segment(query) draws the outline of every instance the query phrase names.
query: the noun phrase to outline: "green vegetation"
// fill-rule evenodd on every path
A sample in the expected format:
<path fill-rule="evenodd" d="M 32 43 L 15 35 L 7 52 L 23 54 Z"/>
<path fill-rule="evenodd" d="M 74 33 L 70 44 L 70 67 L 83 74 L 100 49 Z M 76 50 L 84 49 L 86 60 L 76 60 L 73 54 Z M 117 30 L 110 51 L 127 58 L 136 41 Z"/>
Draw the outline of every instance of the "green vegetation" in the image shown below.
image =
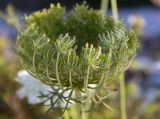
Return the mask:
<path fill-rule="evenodd" d="M 57 93 L 57 97 L 61 100 L 62 96 L 60 95 L 65 91 L 71 90 L 71 91 L 68 97 L 63 97 L 67 103 L 65 109 L 72 98 L 72 92 L 74 92 L 76 97 L 76 102 L 78 102 L 82 105 L 77 104 L 76 109 L 78 118 L 80 119 L 81 107 L 82 107 L 83 112 L 89 108 L 94 104 L 101 103 L 111 110 L 113 109 L 107 104 L 103 101 L 109 96 L 110 91 L 107 91 L 108 83 L 114 80 L 119 78 L 128 67 L 132 61 L 135 56 L 138 45 L 137 39 L 135 34 L 132 30 L 127 31 L 124 24 L 122 20 L 117 17 L 118 16 L 117 9 L 115 9 L 116 1 L 112 2 L 113 10 L 113 17 L 107 16 L 99 10 L 94 10 L 88 7 L 85 3 L 81 5 L 76 5 L 70 13 L 66 14 L 65 9 L 58 4 L 56 6 L 52 4 L 49 9 L 45 9 L 34 13 L 28 17 L 26 16 L 24 19 L 24 23 L 23 27 L 19 29 L 19 35 L 17 39 L 17 44 L 16 51 L 20 58 L 21 64 L 23 65 L 24 69 L 28 71 L 31 75 L 40 80 L 44 83 L 53 87 L 57 86 L 64 91 L 61 92 Z M 51 99 L 50 100 L 54 102 L 50 104 L 53 109 L 55 102 Z M 87 119 L 87 114 L 83 113 L 81 114 Z M 86 107 L 87 103 L 91 104 Z M 124 90 L 124 87 L 121 88 Z"/>
<path fill-rule="evenodd" d="M 88 8 L 85 4 L 81 5 L 77 5 L 71 13 L 66 17 L 64 17 L 64 8 L 59 5 L 55 6 L 52 4 L 48 10 L 45 9 L 41 12 L 37 12 L 30 16 L 25 18 L 25 23 L 23 27 L 19 30 L 17 53 L 20 57 L 22 64 L 26 70 L 28 70 L 32 75 L 46 83 L 52 85 L 58 85 L 62 87 L 70 87 L 72 86 L 79 89 L 88 88 L 88 84 L 98 84 L 102 81 L 103 83 L 105 79 L 101 77 L 105 77 L 108 79 L 114 79 L 122 72 L 126 69 L 131 62 L 136 52 L 137 44 L 137 40 L 135 34 L 131 31 L 127 32 L 123 23 L 121 20 L 114 20 L 114 18 L 107 16 L 103 16 L 100 11 L 93 10 Z"/>

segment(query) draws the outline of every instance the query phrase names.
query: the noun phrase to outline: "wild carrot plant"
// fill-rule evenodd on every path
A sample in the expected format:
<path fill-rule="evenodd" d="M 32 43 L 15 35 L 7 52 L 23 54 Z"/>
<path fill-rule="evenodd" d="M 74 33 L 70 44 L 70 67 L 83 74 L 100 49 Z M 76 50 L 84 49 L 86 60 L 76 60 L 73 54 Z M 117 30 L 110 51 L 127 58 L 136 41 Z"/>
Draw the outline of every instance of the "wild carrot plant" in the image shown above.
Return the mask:
<path fill-rule="evenodd" d="M 90 8 L 85 4 L 80 5 L 76 5 L 72 11 L 67 14 L 66 15 L 65 8 L 58 4 L 57 5 L 51 4 L 50 8 L 40 11 L 36 12 L 29 16 L 24 16 L 24 23 L 22 27 L 18 29 L 19 33 L 17 40 L 17 45 L 16 50 L 17 54 L 20 58 L 21 63 L 24 69 L 28 71 L 32 76 L 46 84 L 52 87 L 58 87 L 57 93 L 49 92 L 54 95 L 56 94 L 60 101 L 66 101 L 67 103 L 65 109 L 67 108 L 68 104 L 74 102 L 78 103 L 77 107 L 77 111 L 79 114 L 78 118 L 80 119 L 81 107 L 83 108 L 83 111 L 90 110 L 85 108 L 85 105 L 92 104 L 103 103 L 104 105 L 112 110 L 112 108 L 107 104 L 104 101 L 109 95 L 110 92 L 107 87 L 108 82 L 110 82 L 116 79 L 119 79 L 119 77 L 126 69 L 132 61 L 135 56 L 137 47 L 137 38 L 132 30 L 127 31 L 123 22 L 120 18 L 110 17 L 112 16 L 107 16 L 99 10 L 94 10 Z M 51 101 L 50 109 L 54 109 L 55 100 L 53 100 L 52 96 L 47 99 Z M 65 91 L 70 91 L 70 94 L 67 96 L 62 96 Z"/>

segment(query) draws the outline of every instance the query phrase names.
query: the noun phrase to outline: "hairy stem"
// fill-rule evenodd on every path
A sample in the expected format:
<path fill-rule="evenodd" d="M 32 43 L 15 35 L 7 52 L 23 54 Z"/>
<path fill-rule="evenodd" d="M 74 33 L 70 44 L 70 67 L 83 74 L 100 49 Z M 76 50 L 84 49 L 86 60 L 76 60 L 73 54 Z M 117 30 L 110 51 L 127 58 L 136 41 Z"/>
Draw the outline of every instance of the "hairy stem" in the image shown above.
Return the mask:
<path fill-rule="evenodd" d="M 124 74 L 122 74 L 120 78 L 120 101 L 121 115 L 121 119 L 127 119 L 126 108 L 126 101 L 125 88 L 125 83 Z"/>

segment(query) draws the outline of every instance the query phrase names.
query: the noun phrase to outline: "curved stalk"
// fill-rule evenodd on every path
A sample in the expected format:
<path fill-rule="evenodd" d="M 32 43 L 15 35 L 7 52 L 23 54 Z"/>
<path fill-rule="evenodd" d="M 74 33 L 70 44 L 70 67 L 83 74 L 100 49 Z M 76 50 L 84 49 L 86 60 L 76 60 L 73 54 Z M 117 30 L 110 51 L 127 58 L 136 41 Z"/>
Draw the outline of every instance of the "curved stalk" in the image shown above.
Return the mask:
<path fill-rule="evenodd" d="M 33 65 L 32 63 L 33 67 L 33 68 L 35 71 L 36 72 L 35 60 L 36 52 L 37 51 L 34 51 L 33 57 L 32 60 Z"/>
<path fill-rule="evenodd" d="M 35 49 L 32 60 L 33 65 L 32 63 L 34 71 L 37 73 L 37 77 L 39 80 L 40 78 L 43 83 L 43 80 L 42 80 L 37 72 L 35 59 L 36 57 L 36 51 Z"/>
<path fill-rule="evenodd" d="M 126 108 L 126 101 L 125 88 L 125 83 L 124 74 L 122 74 L 120 78 L 120 101 L 121 105 L 120 103 L 121 113 L 121 119 L 127 119 Z"/>
<path fill-rule="evenodd" d="M 60 53 L 58 51 L 56 62 L 56 78 L 60 87 L 62 88 L 62 85 L 59 77 L 59 73 L 58 69 L 59 59 Z"/>
<path fill-rule="evenodd" d="M 71 88 L 73 87 L 72 83 L 72 79 L 71 70 L 69 70 L 69 81 Z"/>
<path fill-rule="evenodd" d="M 104 73 L 102 73 L 100 81 L 98 85 L 97 86 L 98 89 L 102 84 L 104 80 Z"/>

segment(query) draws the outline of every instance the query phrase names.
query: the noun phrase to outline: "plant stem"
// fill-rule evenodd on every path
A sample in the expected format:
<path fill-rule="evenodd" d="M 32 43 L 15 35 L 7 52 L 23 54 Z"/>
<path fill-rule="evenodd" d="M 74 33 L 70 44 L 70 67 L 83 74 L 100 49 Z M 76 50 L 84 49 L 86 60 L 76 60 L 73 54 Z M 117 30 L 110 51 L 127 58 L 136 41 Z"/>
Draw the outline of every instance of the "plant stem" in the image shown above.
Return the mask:
<path fill-rule="evenodd" d="M 102 14 L 105 16 L 106 16 L 106 12 L 107 14 L 109 0 L 102 0 L 101 5 Z"/>
<path fill-rule="evenodd" d="M 90 70 L 90 66 L 88 66 L 87 71 L 87 75 L 85 81 L 84 79 L 84 84 L 85 92 L 88 93 L 88 88 L 87 90 L 88 86 L 88 83 Z"/>
<path fill-rule="evenodd" d="M 120 100 L 121 114 L 121 119 L 127 119 L 126 108 L 126 101 L 125 88 L 125 81 L 124 74 L 122 74 L 120 78 Z"/>
<path fill-rule="evenodd" d="M 78 103 L 76 103 L 76 111 L 75 109 L 76 115 L 75 113 L 73 118 L 76 119 L 87 119 L 88 116 L 84 109 L 84 106 L 82 104 Z M 75 92 L 76 97 L 78 100 L 81 99 L 81 94 L 80 90 L 76 89 Z"/>
<path fill-rule="evenodd" d="M 82 119 L 88 119 L 88 112 L 85 112 L 84 106 L 81 104 L 82 112 Z"/>
<path fill-rule="evenodd" d="M 113 17 L 116 19 L 118 18 L 118 13 L 117 0 L 111 0 L 111 5 Z"/>
<path fill-rule="evenodd" d="M 67 109 L 64 114 L 64 119 L 70 119 L 69 112 Z"/>
<path fill-rule="evenodd" d="M 78 116 L 74 119 L 81 119 L 81 104 L 80 103 L 76 103 L 76 116 Z M 79 89 L 75 89 L 75 94 L 77 99 L 79 100 L 81 97 L 81 93 Z"/>
<path fill-rule="evenodd" d="M 78 116 L 76 109 L 76 105 L 73 105 L 71 108 L 70 112 L 71 116 L 71 119 L 77 119 L 78 118 L 77 114 Z"/>
<path fill-rule="evenodd" d="M 125 88 L 125 83 L 124 74 L 122 74 L 120 78 L 120 101 L 121 105 L 120 103 L 121 113 L 121 119 L 127 119 L 126 107 L 126 103 Z M 111 0 L 111 5 L 113 16 L 115 19 L 118 19 L 118 13 L 117 0 Z"/>
<path fill-rule="evenodd" d="M 73 88 L 72 82 L 72 78 L 70 77 L 72 77 L 70 68 L 69 70 L 69 80 L 71 88 Z"/>
<path fill-rule="evenodd" d="M 58 66 L 60 53 L 58 52 L 56 60 L 56 76 L 58 83 L 60 87 L 61 89 L 62 87 L 62 86 L 59 76 Z"/>

